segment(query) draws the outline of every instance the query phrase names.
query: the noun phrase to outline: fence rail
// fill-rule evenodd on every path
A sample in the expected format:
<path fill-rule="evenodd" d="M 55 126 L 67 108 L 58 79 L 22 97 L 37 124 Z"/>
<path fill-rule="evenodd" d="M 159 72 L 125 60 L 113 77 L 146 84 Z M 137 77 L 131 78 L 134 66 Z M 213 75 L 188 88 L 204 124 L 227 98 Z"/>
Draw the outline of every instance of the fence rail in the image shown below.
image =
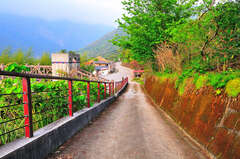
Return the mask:
<path fill-rule="evenodd" d="M 89 107 L 95 103 L 107 98 L 109 96 L 113 96 L 117 92 L 128 82 L 128 77 L 124 78 L 120 81 L 115 82 L 113 81 L 101 81 L 85 80 L 74 78 L 31 74 L 0 71 L 1 76 L 13 77 L 17 78 L 21 81 L 17 87 L 15 82 L 13 88 L 21 88 L 22 92 L 16 92 L 10 93 L 1 91 L 0 96 L 0 145 L 10 142 L 24 135 L 28 138 L 33 137 L 33 132 L 38 129 L 64 116 L 68 116 L 72 117 L 74 112 L 84 107 Z M 47 83 L 45 85 L 55 84 L 53 89 L 45 89 L 40 91 L 36 90 L 43 86 L 38 84 L 39 81 L 33 79 L 40 79 Z M 2 85 L 4 81 L 8 79 L 7 77 L 1 81 L 0 85 Z M 61 81 L 63 83 L 56 83 Z M 17 101 L 13 101 L 14 98 Z M 60 105 L 56 105 L 57 102 Z"/>
<path fill-rule="evenodd" d="M 25 72 L 28 73 L 38 75 L 48 75 L 46 76 L 52 75 L 52 66 L 42 65 L 24 65 L 30 69 L 30 71 L 29 72 Z M 92 73 L 85 70 L 79 68 L 76 73 L 76 74 L 78 77 L 79 78 L 88 78 L 92 80 L 108 81 L 106 80 L 108 79 L 105 79 L 99 76 L 97 76 L 93 74 Z M 4 71 L 6 67 L 6 65 L 2 64 L 0 64 L 0 71 Z"/>

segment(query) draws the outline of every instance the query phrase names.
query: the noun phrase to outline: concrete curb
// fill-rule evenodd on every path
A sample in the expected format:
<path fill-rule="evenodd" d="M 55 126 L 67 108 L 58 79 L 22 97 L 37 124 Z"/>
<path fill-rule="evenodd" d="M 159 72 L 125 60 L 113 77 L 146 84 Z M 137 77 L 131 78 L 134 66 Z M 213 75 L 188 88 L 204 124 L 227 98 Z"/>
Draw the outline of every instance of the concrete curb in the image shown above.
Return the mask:
<path fill-rule="evenodd" d="M 73 117 L 65 117 L 58 120 L 34 132 L 34 137 L 30 138 L 21 138 L 10 143 L 0 147 L 0 158 L 3 159 L 42 159 L 48 156 L 49 153 L 53 152 L 61 145 L 83 128 L 88 125 L 88 123 L 98 116 L 101 112 L 117 99 L 124 91 L 127 88 L 128 84 L 127 82 L 122 89 L 117 93 L 115 95 L 104 100 L 90 108 L 86 108 L 75 113 L 74 113 Z"/>

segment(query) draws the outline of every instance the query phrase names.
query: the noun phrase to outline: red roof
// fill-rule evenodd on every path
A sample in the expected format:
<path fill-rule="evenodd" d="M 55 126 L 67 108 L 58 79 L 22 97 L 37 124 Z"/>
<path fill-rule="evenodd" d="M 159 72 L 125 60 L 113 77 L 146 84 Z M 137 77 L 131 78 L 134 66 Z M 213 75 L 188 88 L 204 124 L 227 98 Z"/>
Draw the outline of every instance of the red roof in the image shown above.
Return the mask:
<path fill-rule="evenodd" d="M 137 73 L 143 73 L 145 71 L 143 70 L 135 70 L 132 72 Z"/>

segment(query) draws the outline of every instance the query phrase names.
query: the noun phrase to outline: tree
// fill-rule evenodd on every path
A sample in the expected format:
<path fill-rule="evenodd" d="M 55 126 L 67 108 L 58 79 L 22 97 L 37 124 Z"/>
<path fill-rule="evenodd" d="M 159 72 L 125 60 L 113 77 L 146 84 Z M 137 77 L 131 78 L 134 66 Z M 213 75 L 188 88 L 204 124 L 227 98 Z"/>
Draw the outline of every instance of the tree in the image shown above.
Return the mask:
<path fill-rule="evenodd" d="M 116 37 L 112 43 L 126 49 L 130 49 L 133 53 L 133 58 L 141 62 L 151 61 L 154 62 L 155 60 L 155 55 L 153 51 L 154 47 L 158 44 L 165 42 L 169 42 L 171 37 L 169 31 L 170 28 L 185 22 L 192 14 L 191 9 L 195 1 L 190 1 L 164 0 L 126 0 L 122 2 L 127 13 L 127 15 L 123 14 L 122 18 L 117 21 L 119 25 L 128 35 L 123 37 Z"/>
<path fill-rule="evenodd" d="M 128 35 L 123 37 L 116 36 L 112 41 L 113 45 L 117 45 L 126 50 L 130 50 L 131 54 L 131 58 L 136 60 L 141 63 L 146 63 L 150 61 L 153 65 L 152 66 L 162 67 L 164 69 L 173 69 L 171 64 L 177 63 L 175 70 L 181 71 L 181 69 L 176 69 L 176 67 L 191 68 L 196 71 L 203 70 L 207 71 L 212 70 L 225 71 L 227 67 L 239 68 L 240 52 L 239 53 L 240 39 L 240 1 L 223 1 L 221 2 L 213 0 L 136 0 L 126 0 L 122 2 L 127 13 L 128 14 L 123 14 L 122 18 L 117 21 L 119 25 Z M 163 67 L 158 63 L 162 61 Z M 171 54 L 171 58 L 167 57 Z M 166 61 L 171 59 L 171 62 Z"/>
<path fill-rule="evenodd" d="M 0 63 L 3 64 L 7 64 L 11 62 L 12 61 L 11 56 L 11 48 L 7 48 L 3 50 L 0 57 Z"/>
<path fill-rule="evenodd" d="M 15 62 L 20 65 L 26 64 L 25 63 L 25 59 L 24 52 L 20 49 L 17 50 L 17 51 L 13 53 L 12 57 L 14 62 Z"/>
<path fill-rule="evenodd" d="M 84 52 L 84 53 L 80 55 L 80 64 L 83 64 L 88 61 L 88 57 L 87 52 Z"/>
<path fill-rule="evenodd" d="M 50 54 L 45 52 L 45 54 L 44 52 L 39 60 L 39 64 L 42 65 L 51 65 L 51 61 Z"/>
<path fill-rule="evenodd" d="M 68 50 L 68 53 L 72 53 L 75 54 L 75 51 L 70 50 L 69 52 Z"/>
<path fill-rule="evenodd" d="M 34 59 L 33 52 L 31 48 L 30 49 L 29 48 L 25 54 L 24 61 L 25 65 L 26 64 L 32 65 L 36 63 L 36 59 Z"/>
<path fill-rule="evenodd" d="M 60 53 L 67 53 L 67 50 L 66 49 L 62 49 L 61 51 L 60 49 Z"/>

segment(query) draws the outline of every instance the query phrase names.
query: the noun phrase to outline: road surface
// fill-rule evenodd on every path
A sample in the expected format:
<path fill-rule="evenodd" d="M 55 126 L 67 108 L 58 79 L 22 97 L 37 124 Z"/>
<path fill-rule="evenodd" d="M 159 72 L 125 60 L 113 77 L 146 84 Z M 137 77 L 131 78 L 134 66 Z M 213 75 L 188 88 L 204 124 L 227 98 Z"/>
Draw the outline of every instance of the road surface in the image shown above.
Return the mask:
<path fill-rule="evenodd" d="M 58 158 L 56 159 L 135 159 L 207 159 L 206 155 L 196 146 L 177 128 L 175 124 L 162 113 L 155 109 L 155 108 L 149 101 L 140 88 L 139 84 L 132 82 L 130 82 L 128 89 L 117 101 L 86 128 L 81 131 L 63 145 L 54 153 L 48 159 Z M 131 75 L 131 70 L 123 67 L 122 68 L 118 63 L 119 73 L 110 75 L 106 78 L 113 79 L 120 79 L 122 76 Z"/>

